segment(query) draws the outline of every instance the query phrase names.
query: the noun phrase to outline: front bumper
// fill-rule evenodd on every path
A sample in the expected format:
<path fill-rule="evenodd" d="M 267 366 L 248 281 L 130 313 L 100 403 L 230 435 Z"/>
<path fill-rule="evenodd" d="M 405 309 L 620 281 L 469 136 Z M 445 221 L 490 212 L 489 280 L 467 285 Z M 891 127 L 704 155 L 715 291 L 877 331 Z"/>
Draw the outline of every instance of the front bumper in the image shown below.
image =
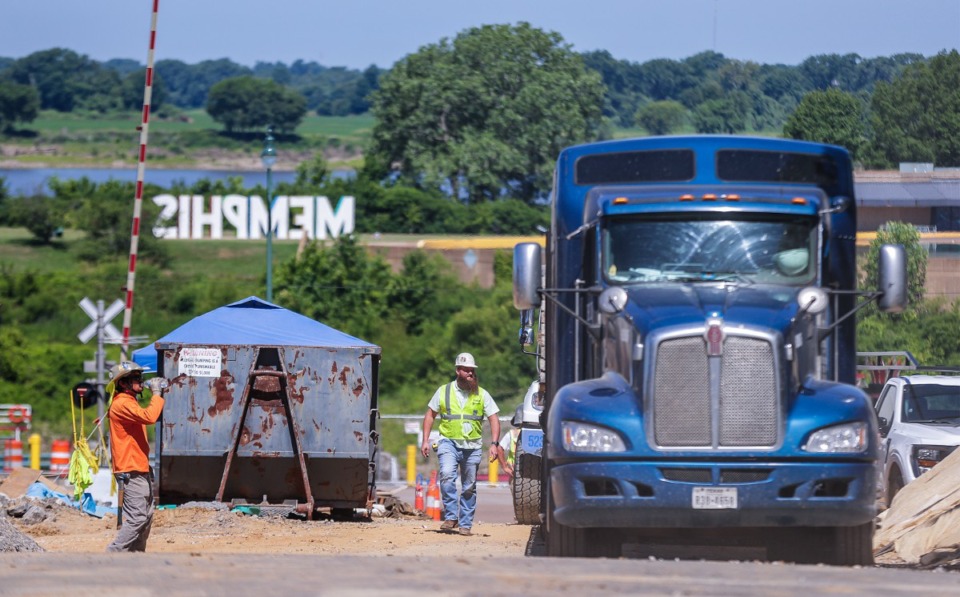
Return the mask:
<path fill-rule="evenodd" d="M 561 524 L 573 527 L 610 528 L 824 526 L 851 526 L 873 521 L 875 511 L 877 470 L 873 463 L 851 462 L 751 462 L 726 463 L 624 462 L 583 462 L 554 466 L 550 472 L 550 486 L 555 519 Z M 738 507 L 734 509 L 693 509 L 692 504 L 694 487 L 737 487 Z"/>

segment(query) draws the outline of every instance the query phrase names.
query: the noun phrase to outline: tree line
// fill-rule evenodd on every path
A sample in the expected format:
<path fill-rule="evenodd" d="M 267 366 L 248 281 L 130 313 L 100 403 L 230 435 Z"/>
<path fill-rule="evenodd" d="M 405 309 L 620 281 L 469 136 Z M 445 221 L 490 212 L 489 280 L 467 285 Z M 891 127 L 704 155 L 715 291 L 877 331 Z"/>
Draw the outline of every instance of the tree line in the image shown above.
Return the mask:
<path fill-rule="evenodd" d="M 641 63 L 615 59 L 608 51 L 598 50 L 579 54 L 587 69 L 600 75 L 603 85 L 602 114 L 618 127 L 635 127 L 639 110 L 660 100 L 676 102 L 707 129 L 713 121 L 735 120 L 725 126 L 736 127 L 741 120 L 749 130 L 779 129 L 807 93 L 835 88 L 854 94 L 871 94 L 878 82 L 891 82 L 908 66 L 927 61 L 921 54 L 905 53 L 887 57 L 863 58 L 854 53 L 810 56 L 798 65 L 766 64 L 730 59 L 717 52 L 705 51 L 682 60 L 656 59 Z M 321 115 L 363 114 L 371 108 L 370 93 L 379 87 L 379 77 L 387 71 L 372 65 L 362 71 L 297 60 L 291 64 L 259 62 L 252 69 L 227 59 L 207 60 L 192 65 L 179 60 L 160 59 L 156 62 L 153 103 L 156 108 L 169 104 L 183 109 L 206 108 L 212 90 L 221 81 L 248 77 L 276 83 L 281 88 L 292 90 L 302 97 L 305 108 Z M 38 94 L 39 108 L 63 111 L 83 110 L 138 109 L 142 100 L 144 66 L 133 59 L 113 59 L 101 63 L 67 49 L 53 47 L 18 59 L 0 56 L 0 83 L 32 87 Z M 533 29 L 521 24 L 520 31 Z"/>
<path fill-rule="evenodd" d="M 373 65 L 362 71 L 338 67 L 326 67 L 313 62 L 298 60 L 291 64 L 259 62 L 252 68 L 238 64 L 228 59 L 208 60 L 191 65 L 179 60 L 161 59 L 156 62 L 152 102 L 153 107 L 159 109 L 166 105 L 182 109 L 204 108 L 207 104 L 210 92 L 218 83 L 230 79 L 250 77 L 276 83 L 278 87 L 291 90 L 303 97 L 305 107 L 321 115 L 337 115 L 362 114 L 369 110 L 368 97 L 382 71 Z M 80 111 L 103 112 L 120 109 L 139 109 L 142 104 L 145 66 L 135 60 L 117 59 L 100 62 L 65 48 L 54 48 L 33 53 L 18 59 L 0 56 L 0 87 L 15 85 L 31 88 L 35 91 L 39 109 L 65 112 Z"/>

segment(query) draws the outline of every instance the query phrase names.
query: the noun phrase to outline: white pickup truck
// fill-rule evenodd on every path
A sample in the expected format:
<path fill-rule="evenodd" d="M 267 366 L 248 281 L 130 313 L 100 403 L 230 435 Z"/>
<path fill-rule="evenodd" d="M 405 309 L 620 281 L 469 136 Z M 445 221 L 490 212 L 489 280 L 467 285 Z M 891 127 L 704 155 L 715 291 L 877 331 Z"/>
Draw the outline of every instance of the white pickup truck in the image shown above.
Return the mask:
<path fill-rule="evenodd" d="M 887 381 L 878 398 L 876 404 L 881 439 L 880 450 L 882 500 L 889 507 L 898 491 L 937 464 L 953 451 L 960 443 L 960 376 L 928 375 L 913 375 L 908 377 L 895 377 Z"/>

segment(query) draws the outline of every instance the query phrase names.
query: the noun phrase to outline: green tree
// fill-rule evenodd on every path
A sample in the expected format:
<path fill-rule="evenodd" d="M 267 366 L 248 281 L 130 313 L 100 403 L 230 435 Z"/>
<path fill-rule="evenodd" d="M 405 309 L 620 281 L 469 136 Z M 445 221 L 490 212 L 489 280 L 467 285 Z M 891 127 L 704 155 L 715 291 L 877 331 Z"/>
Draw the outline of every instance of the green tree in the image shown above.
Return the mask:
<path fill-rule="evenodd" d="M 34 88 L 24 85 L 0 80 L 0 132 L 12 130 L 17 123 L 29 123 L 37 118 L 39 111 L 39 96 Z"/>
<path fill-rule="evenodd" d="M 932 162 L 941 167 L 960 167 L 960 62 L 960 51 L 940 52 L 928 62 L 917 62 L 906 67 L 901 76 L 891 83 L 878 83 L 871 99 L 872 126 L 874 132 L 870 156 L 870 166 L 891 167 L 900 162 Z"/>
<path fill-rule="evenodd" d="M 143 105 L 146 70 L 142 69 L 127 74 L 123 77 L 121 88 L 121 99 L 123 107 L 127 109 L 140 110 Z M 152 112 L 160 108 L 165 103 L 167 95 L 166 87 L 163 80 L 159 75 L 155 75 L 152 82 L 150 104 Z"/>
<path fill-rule="evenodd" d="M 168 102 L 174 105 L 185 108 L 199 108 L 206 105 L 208 94 L 212 86 L 219 82 L 229 78 L 247 76 L 252 72 L 250 68 L 236 64 L 227 59 L 203 61 L 192 66 L 177 60 L 158 60 L 155 70 L 157 77 L 163 79 L 169 95 Z"/>
<path fill-rule="evenodd" d="M 758 72 L 758 86 L 764 94 L 778 101 L 788 98 L 794 101 L 799 102 L 803 95 L 811 89 L 808 82 L 798 68 L 778 64 L 776 65 L 762 65 Z"/>
<path fill-rule="evenodd" d="M 800 70 L 813 87 L 813 89 L 824 90 L 834 87 L 839 87 L 845 89 L 852 89 L 854 83 L 857 79 L 857 66 L 862 60 L 859 55 L 851 53 L 846 55 L 832 54 L 827 54 L 812 56 L 804 60 L 800 65 Z"/>
<path fill-rule="evenodd" d="M 81 257 L 94 262 L 129 254 L 131 242 L 135 189 L 134 183 L 111 180 L 100 184 L 95 183 L 84 177 L 78 180 L 61 180 L 54 178 L 48 183 L 56 200 L 68 213 L 67 223 L 72 227 L 84 231 L 87 235 L 78 244 Z M 169 257 L 166 248 L 151 232 L 159 217 L 159 208 L 151 201 L 143 200 L 141 207 L 141 224 L 137 252 L 140 259 L 163 265 L 168 263 Z M 148 186 L 144 196 L 160 193 L 159 188 Z"/>
<path fill-rule="evenodd" d="M 423 187 L 440 188 L 449 184 L 454 197 L 466 196 L 472 201 L 496 199 L 507 186 L 519 197 L 530 202 L 549 189 L 555 157 L 564 146 L 592 139 L 600 124 L 602 88 L 598 74 L 586 71 L 582 58 L 567 47 L 558 33 L 546 33 L 523 22 L 516 26 L 491 25 L 465 30 L 452 41 L 444 39 L 404 58 L 380 79 L 381 88 L 374 94 L 373 111 L 377 118 L 371 146 L 372 163 L 389 166 L 397 163 L 401 174 Z"/>
<path fill-rule="evenodd" d="M 794 139 L 801 139 L 839 145 L 848 149 L 856 159 L 865 143 L 864 118 L 864 107 L 861 101 L 851 94 L 832 88 L 825 91 L 815 91 L 804 96 L 796 111 L 788 118 L 783 129 L 784 136 Z"/>
<path fill-rule="evenodd" d="M 655 101 L 665 100 L 678 97 L 685 89 L 695 86 L 698 82 L 690 71 L 690 66 L 682 62 L 668 59 L 655 59 L 644 63 L 639 67 L 640 91 L 646 96 Z"/>
<path fill-rule="evenodd" d="M 926 268 L 928 255 L 926 251 L 920 244 L 920 235 L 916 227 L 911 224 L 900 222 L 887 222 L 878 230 L 877 235 L 871 242 L 868 251 L 863 257 L 860 264 L 860 270 L 862 274 L 861 288 L 870 290 L 878 288 L 878 258 L 880 247 L 885 244 L 898 244 L 903 245 L 906 251 L 907 259 L 908 308 L 915 309 L 922 304 L 925 292 Z"/>
<path fill-rule="evenodd" d="M 297 166 L 295 184 L 300 191 L 313 191 L 321 189 L 329 180 L 330 172 L 329 165 L 322 152 L 318 152 L 313 157 L 308 160 L 300 162 Z"/>
<path fill-rule="evenodd" d="M 244 76 L 227 79 L 216 84 L 210 90 L 207 101 L 207 112 L 216 121 L 222 124 L 228 132 L 250 131 L 260 129 L 271 124 L 280 132 L 293 132 L 306 114 L 306 99 L 298 92 L 285 88 L 272 80 Z"/>
<path fill-rule="evenodd" d="M 99 63 L 70 50 L 56 48 L 33 53 L 16 61 L 6 74 L 9 79 L 17 83 L 35 88 L 40 98 L 40 108 L 67 112 L 79 107 L 90 107 L 112 102 L 111 98 L 117 97 L 120 79 L 116 71 L 102 68 Z"/>
<path fill-rule="evenodd" d="M 731 134 L 740 133 L 746 130 L 749 107 L 749 99 L 744 92 L 737 91 L 730 94 L 723 99 L 709 100 L 701 104 L 694 110 L 692 118 L 694 127 L 698 133 L 711 134 Z"/>
<path fill-rule="evenodd" d="M 623 60 L 617 60 L 607 51 L 601 50 L 582 53 L 582 56 L 586 67 L 600 74 L 605 89 L 603 109 L 603 116 L 612 120 L 618 125 L 624 127 L 632 127 L 635 122 L 635 115 L 641 103 L 647 100 L 640 88 L 642 78 L 639 74 L 639 65 Z"/>
<path fill-rule="evenodd" d="M 860 319 L 857 328 L 857 343 L 859 351 L 910 351 L 922 365 L 960 365 L 960 336 L 957 332 L 960 328 L 960 300 L 949 305 L 940 300 L 926 300 L 915 311 L 900 317 L 887 317 L 876 314 Z"/>
<path fill-rule="evenodd" d="M 670 100 L 650 102 L 637 111 L 635 119 L 637 124 L 643 127 L 652 135 L 665 135 L 677 129 L 682 125 L 686 115 L 686 110 L 683 105 L 676 101 Z"/>
<path fill-rule="evenodd" d="M 353 236 L 344 235 L 337 238 L 329 249 L 314 243 L 309 244 L 297 258 L 278 267 L 274 281 L 274 288 L 277 303 L 364 340 L 376 342 L 377 333 L 389 310 L 389 292 L 392 275 L 389 265 L 381 258 L 369 255 Z"/>
<path fill-rule="evenodd" d="M 44 195 L 37 195 L 11 199 L 9 207 L 10 211 L 9 218 L 12 225 L 24 227 L 41 243 L 50 243 L 53 239 L 54 233 L 65 225 L 66 219 L 62 202 Z"/>

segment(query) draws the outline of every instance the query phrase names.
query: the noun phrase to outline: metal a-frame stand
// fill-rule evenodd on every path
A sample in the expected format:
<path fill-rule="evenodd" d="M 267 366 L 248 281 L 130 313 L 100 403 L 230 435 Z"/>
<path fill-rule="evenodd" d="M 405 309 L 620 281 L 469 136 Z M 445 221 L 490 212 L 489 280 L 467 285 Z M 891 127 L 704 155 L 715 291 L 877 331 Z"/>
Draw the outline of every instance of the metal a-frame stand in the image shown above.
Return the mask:
<path fill-rule="evenodd" d="M 306 463 L 300 439 L 302 435 L 300 425 L 291 408 L 291 399 L 287 382 L 288 376 L 286 369 L 283 348 L 277 348 L 281 370 L 256 368 L 259 361 L 260 350 L 258 346 L 255 351 L 241 399 L 240 404 L 242 410 L 225 464 L 216 500 L 222 502 L 232 464 L 238 449 L 248 411 L 251 398 L 251 389 L 258 378 L 275 378 L 280 388 L 279 396 L 286 414 L 289 425 L 288 429 L 291 436 L 291 445 L 299 465 L 306 503 L 306 514 L 308 519 L 312 519 L 314 510 L 314 502 Z"/>

